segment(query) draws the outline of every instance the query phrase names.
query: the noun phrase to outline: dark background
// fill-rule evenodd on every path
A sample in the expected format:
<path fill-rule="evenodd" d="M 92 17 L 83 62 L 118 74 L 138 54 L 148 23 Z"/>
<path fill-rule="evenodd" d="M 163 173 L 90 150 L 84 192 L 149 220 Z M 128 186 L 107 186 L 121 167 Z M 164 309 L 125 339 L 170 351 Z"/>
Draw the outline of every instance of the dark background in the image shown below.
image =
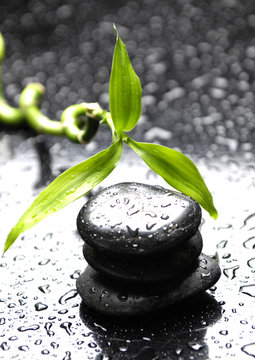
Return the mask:
<path fill-rule="evenodd" d="M 143 90 L 143 116 L 132 134 L 135 139 L 159 143 L 181 150 L 196 163 L 214 196 L 220 219 L 214 221 L 204 212 L 201 230 L 204 240 L 204 253 L 217 257 L 222 270 L 221 280 L 206 295 L 167 311 L 156 318 L 151 317 L 128 324 L 98 317 L 80 305 L 80 299 L 75 290 L 75 280 L 86 265 L 82 255 L 82 243 L 76 231 L 76 216 L 85 199 L 80 200 L 21 236 L 0 261 L 1 282 L 0 291 L 0 359 L 39 359 L 43 358 L 72 359 L 197 359 L 248 360 L 255 356 L 254 330 L 255 264 L 254 246 L 255 232 L 254 192 L 255 184 L 254 142 L 255 38 L 255 4 L 253 0 L 193 1 L 189 0 L 173 1 L 146 0 L 142 1 L 0 1 L 0 29 L 6 41 L 6 56 L 2 68 L 4 93 L 10 104 L 17 106 L 21 90 L 30 82 L 39 81 L 46 87 L 46 94 L 42 103 L 42 111 L 53 119 L 59 119 L 63 110 L 71 104 L 98 101 L 103 108 L 108 109 L 108 87 L 115 36 L 112 23 L 116 23 L 120 34 L 127 47 L 133 65 L 142 82 Z M 27 128 L 15 129 L 0 125 L 0 233 L 2 246 L 9 230 L 37 194 L 52 179 L 68 167 L 110 145 L 111 132 L 102 126 L 94 139 L 87 147 L 70 143 L 67 139 L 41 135 L 37 136 Z M 126 149 L 120 166 L 101 186 L 127 180 L 163 184 L 140 160 Z"/>

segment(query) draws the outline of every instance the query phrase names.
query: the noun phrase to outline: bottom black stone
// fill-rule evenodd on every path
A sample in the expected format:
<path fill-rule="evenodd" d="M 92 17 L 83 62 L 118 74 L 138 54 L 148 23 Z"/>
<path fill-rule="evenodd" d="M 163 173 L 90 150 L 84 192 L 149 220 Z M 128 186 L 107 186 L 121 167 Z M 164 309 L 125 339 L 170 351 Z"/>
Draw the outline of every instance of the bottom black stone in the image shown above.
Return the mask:
<path fill-rule="evenodd" d="M 178 279 L 159 282 L 149 284 L 137 285 L 119 281 L 115 281 L 103 276 L 89 266 L 86 269 L 77 280 L 77 289 L 84 303 L 95 310 L 107 315 L 122 316 L 129 316 L 149 313 L 166 307 L 202 292 L 214 285 L 220 277 L 220 269 L 216 261 L 202 253 L 199 257 L 193 269 L 187 274 Z"/>

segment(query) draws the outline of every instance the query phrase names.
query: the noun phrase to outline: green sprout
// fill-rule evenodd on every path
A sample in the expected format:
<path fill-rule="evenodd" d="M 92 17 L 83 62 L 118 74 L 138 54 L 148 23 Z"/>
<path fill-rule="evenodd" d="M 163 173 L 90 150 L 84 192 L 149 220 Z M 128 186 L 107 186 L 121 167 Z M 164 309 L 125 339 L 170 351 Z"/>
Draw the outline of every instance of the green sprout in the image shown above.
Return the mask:
<path fill-rule="evenodd" d="M 115 28 L 117 36 L 112 65 L 109 90 L 110 113 L 102 110 L 97 103 L 94 107 L 85 104 L 73 105 L 64 111 L 60 122 L 55 123 L 57 135 L 65 134 L 75 141 L 86 143 L 80 139 L 88 133 L 77 126 L 77 117 L 82 114 L 87 115 L 89 119 L 98 120 L 109 125 L 112 132 L 112 142 L 109 147 L 86 160 L 72 167 L 60 175 L 45 189 L 40 193 L 10 232 L 5 243 L 4 252 L 11 246 L 21 233 L 32 227 L 48 216 L 56 212 L 77 199 L 85 195 L 110 174 L 117 165 L 121 158 L 124 142 L 136 152 L 152 170 L 161 176 L 166 182 L 177 190 L 195 199 L 215 220 L 218 215 L 213 203 L 212 196 L 196 166 L 188 157 L 173 149 L 156 144 L 138 142 L 130 138 L 127 133 L 135 127 L 141 115 L 141 97 L 142 91 L 140 81 L 132 66 L 125 46 Z M 24 92 L 21 96 L 21 107 L 29 123 L 37 130 L 40 126 L 40 117 L 45 126 L 45 132 L 54 133 L 49 131 L 53 121 L 48 119 L 41 114 L 37 107 L 37 95 L 32 102 L 29 95 L 27 101 Z M 97 129 L 94 129 L 88 137 L 92 137 Z M 29 89 L 34 94 L 34 83 Z M 42 90 L 39 85 L 38 92 Z M 39 123 L 35 126 L 37 118 Z"/>

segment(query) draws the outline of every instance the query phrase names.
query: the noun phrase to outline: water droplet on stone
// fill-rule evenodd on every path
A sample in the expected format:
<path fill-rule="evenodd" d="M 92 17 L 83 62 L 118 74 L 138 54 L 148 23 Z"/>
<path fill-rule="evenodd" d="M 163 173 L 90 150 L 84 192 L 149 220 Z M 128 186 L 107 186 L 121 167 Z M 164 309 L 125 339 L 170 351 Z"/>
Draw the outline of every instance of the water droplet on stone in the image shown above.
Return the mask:
<path fill-rule="evenodd" d="M 69 276 L 73 279 L 78 279 L 79 275 L 80 277 L 81 271 L 79 270 L 75 270 L 73 274 Z"/>
<path fill-rule="evenodd" d="M 188 346 L 193 350 L 198 351 L 202 349 L 203 347 L 204 349 L 204 345 L 196 342 L 188 342 Z"/>
<path fill-rule="evenodd" d="M 126 294 L 119 294 L 118 297 L 119 300 L 124 302 L 127 301 L 128 297 L 128 295 Z"/>
<path fill-rule="evenodd" d="M 5 318 L 1 317 L 3 318 L 0 318 L 0 325 L 4 325 L 6 321 Z"/>

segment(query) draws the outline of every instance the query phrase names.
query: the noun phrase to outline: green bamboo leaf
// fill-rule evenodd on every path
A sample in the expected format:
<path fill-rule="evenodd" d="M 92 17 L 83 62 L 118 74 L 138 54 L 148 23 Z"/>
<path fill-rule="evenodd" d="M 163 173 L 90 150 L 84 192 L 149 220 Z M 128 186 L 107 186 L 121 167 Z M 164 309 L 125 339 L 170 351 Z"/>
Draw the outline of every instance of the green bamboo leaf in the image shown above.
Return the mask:
<path fill-rule="evenodd" d="M 163 178 L 166 182 L 179 191 L 194 198 L 205 210 L 209 212 L 212 217 L 216 219 L 218 215 L 215 207 L 214 206 L 212 196 L 207 187 L 202 177 L 197 168 L 189 158 L 177 151 L 157 144 L 153 144 L 136 142 L 128 137 L 124 139 L 127 143 L 145 162 L 149 167 Z"/>
<path fill-rule="evenodd" d="M 111 145 L 109 148 L 102 151 L 90 158 L 74 166 L 63 173 L 54 180 L 46 189 L 41 192 L 32 204 L 22 216 L 10 232 L 5 243 L 4 252 L 9 248 L 21 233 L 35 225 L 48 216 L 56 212 L 80 197 L 87 193 L 109 175 L 119 162 L 122 152 L 122 142 L 119 140 Z"/>
<path fill-rule="evenodd" d="M 125 44 L 122 41 L 118 34 L 118 33 L 115 27 L 117 34 L 117 38 L 113 58 L 109 90 L 110 106 L 110 110 L 115 129 L 118 134 L 121 131 L 131 131 L 137 123 L 141 115 L 141 96 L 142 90 L 140 81 L 133 68 L 128 55 Z"/>
<path fill-rule="evenodd" d="M 0 63 L 1 65 L 3 58 L 4 60 L 5 52 L 5 44 L 4 39 L 2 34 L 0 32 Z"/>

